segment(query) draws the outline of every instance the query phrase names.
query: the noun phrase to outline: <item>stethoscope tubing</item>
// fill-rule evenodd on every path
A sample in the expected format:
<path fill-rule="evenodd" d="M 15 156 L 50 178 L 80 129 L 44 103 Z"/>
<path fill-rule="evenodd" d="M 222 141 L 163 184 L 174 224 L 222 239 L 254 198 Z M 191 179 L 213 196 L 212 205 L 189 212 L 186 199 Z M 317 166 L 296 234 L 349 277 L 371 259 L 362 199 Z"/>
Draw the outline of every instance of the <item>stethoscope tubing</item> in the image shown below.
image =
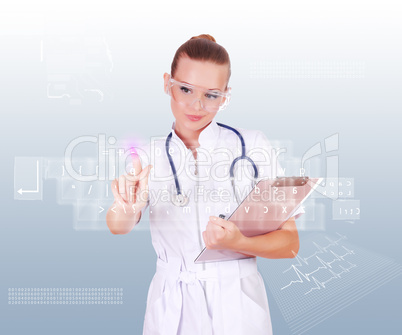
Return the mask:
<path fill-rule="evenodd" d="M 230 178 L 232 182 L 232 186 L 234 190 L 234 167 L 237 162 L 242 159 L 248 160 L 252 164 L 254 171 L 254 179 L 258 179 L 258 170 L 253 160 L 246 155 L 245 141 L 243 137 L 238 130 L 227 125 L 220 123 L 216 123 L 220 126 L 228 129 L 234 132 L 240 139 L 242 148 L 242 152 L 241 156 L 235 158 L 232 163 L 230 169 Z M 175 181 L 176 191 L 177 189 L 177 195 L 182 199 L 186 196 L 182 195 L 181 189 L 178 181 L 176 169 L 173 161 L 171 156 L 169 152 L 170 141 L 172 137 L 172 131 L 167 137 L 165 144 L 166 153 L 168 158 Z M 183 202 L 179 202 L 180 206 Z"/>

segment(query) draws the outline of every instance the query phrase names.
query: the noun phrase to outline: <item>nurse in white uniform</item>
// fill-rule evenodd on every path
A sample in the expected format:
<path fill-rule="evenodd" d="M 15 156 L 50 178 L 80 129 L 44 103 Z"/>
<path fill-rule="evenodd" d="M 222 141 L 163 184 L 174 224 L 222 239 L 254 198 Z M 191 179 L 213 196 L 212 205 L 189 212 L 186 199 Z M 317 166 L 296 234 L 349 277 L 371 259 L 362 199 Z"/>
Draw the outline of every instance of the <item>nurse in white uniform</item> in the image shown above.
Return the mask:
<path fill-rule="evenodd" d="M 156 272 L 149 287 L 143 329 L 143 335 L 174 335 L 178 334 L 211 335 L 273 334 L 268 302 L 263 279 L 257 269 L 256 256 L 268 258 L 292 258 L 297 254 L 300 243 L 293 216 L 278 230 L 261 236 L 245 237 L 232 222 L 219 218 L 219 214 L 230 215 L 238 205 L 238 201 L 250 191 L 257 180 L 264 177 L 275 177 L 281 175 L 279 165 L 274 159 L 269 141 L 261 131 L 236 128 L 244 142 L 248 159 L 238 160 L 234 170 L 234 189 L 229 173 L 232 161 L 242 154 L 242 141 L 233 129 L 215 121 L 216 113 L 225 108 L 230 98 L 230 61 L 226 50 L 209 35 L 200 35 L 189 40 L 177 50 L 171 68 L 171 74 L 164 73 L 164 91 L 171 96 L 171 107 L 175 119 L 168 136 L 154 141 L 133 155 L 134 176 L 121 176 L 111 184 L 116 201 L 107 212 L 107 224 L 113 234 L 127 234 L 140 220 L 142 214 L 148 207 L 152 241 L 157 257 Z M 251 257 L 245 259 L 195 264 L 194 260 L 205 246 L 209 248 L 235 250 Z M 300 215 L 302 211 L 297 211 L 294 216 Z"/>

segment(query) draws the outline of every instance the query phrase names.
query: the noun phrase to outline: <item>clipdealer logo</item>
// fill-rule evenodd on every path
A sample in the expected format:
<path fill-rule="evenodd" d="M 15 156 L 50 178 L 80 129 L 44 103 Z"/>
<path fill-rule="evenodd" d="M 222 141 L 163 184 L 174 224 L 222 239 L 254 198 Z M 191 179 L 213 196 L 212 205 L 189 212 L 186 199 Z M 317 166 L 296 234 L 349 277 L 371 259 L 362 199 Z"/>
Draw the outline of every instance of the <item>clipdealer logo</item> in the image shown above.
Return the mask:
<path fill-rule="evenodd" d="M 133 148 L 116 148 L 116 138 L 112 136 L 107 138 L 105 133 L 97 136 L 80 136 L 74 139 L 67 145 L 64 156 L 65 169 L 70 176 L 78 181 L 99 181 L 112 180 L 123 173 L 129 179 L 134 173 L 133 169 L 126 171 L 127 161 L 131 154 Z M 339 134 L 336 133 L 324 139 L 324 144 L 319 142 L 310 147 L 302 156 L 299 170 L 300 176 L 304 176 L 309 160 L 316 158 L 325 163 L 325 170 L 322 184 L 317 186 L 315 191 L 333 200 L 338 199 L 339 163 L 339 157 L 336 152 L 339 148 Z M 183 146 L 178 146 L 180 153 L 176 171 L 179 176 L 184 170 L 190 179 L 202 181 L 209 180 L 223 181 L 229 179 L 229 168 L 231 163 L 236 157 L 233 150 L 226 148 L 218 148 L 212 151 L 201 148 L 197 150 L 201 157 L 198 162 L 199 168 L 204 167 L 205 171 L 204 177 L 196 176 L 189 171 L 187 161 L 194 163 L 194 158 L 191 150 L 185 150 Z M 79 171 L 75 170 L 73 164 L 73 152 L 79 145 L 90 142 L 97 145 L 97 164 L 95 173 L 88 175 L 84 175 Z M 275 178 L 277 174 L 277 165 L 279 154 L 286 152 L 286 148 L 253 148 L 247 152 L 247 156 L 256 155 L 263 158 L 254 162 L 271 170 L 270 178 Z M 150 156 L 140 147 L 136 146 L 135 150 L 139 155 L 140 159 L 144 156 L 153 166 L 157 156 L 167 153 L 155 146 L 155 142 L 166 139 L 163 137 L 151 137 L 151 147 Z M 175 180 L 170 166 L 167 172 L 158 176 L 153 168 L 150 175 L 152 181 L 166 181 Z M 242 176 L 249 180 L 253 178 L 252 169 L 245 168 L 244 173 L 235 175 L 236 180 L 241 180 Z M 221 154 L 222 158 L 212 165 L 212 155 Z M 224 175 L 219 176 L 217 172 L 219 167 L 224 167 Z M 169 155 L 173 154 L 175 148 L 169 148 Z"/>

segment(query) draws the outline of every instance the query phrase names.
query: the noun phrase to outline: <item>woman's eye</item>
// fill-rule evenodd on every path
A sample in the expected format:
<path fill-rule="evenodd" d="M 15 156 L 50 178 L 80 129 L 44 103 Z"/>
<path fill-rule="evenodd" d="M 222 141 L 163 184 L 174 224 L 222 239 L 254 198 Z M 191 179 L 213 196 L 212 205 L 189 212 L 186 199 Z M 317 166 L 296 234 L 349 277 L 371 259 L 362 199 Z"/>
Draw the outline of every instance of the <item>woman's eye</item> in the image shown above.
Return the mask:
<path fill-rule="evenodd" d="M 213 100 L 211 99 L 215 99 L 219 97 L 217 96 L 219 95 L 208 93 L 206 95 L 207 98 Z"/>
<path fill-rule="evenodd" d="M 182 86 L 181 88 L 180 86 L 180 90 L 185 93 L 191 93 L 191 89 L 190 89 L 186 87 Z"/>

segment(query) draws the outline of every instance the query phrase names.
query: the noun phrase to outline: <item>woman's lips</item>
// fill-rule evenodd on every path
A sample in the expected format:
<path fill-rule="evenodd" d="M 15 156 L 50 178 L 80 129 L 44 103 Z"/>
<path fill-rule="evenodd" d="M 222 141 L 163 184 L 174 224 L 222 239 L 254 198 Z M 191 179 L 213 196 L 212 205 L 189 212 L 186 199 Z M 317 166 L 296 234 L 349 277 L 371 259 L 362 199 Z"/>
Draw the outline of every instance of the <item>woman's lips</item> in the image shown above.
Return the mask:
<path fill-rule="evenodd" d="M 194 121 L 199 121 L 203 116 L 190 115 L 186 115 L 189 120 Z"/>

